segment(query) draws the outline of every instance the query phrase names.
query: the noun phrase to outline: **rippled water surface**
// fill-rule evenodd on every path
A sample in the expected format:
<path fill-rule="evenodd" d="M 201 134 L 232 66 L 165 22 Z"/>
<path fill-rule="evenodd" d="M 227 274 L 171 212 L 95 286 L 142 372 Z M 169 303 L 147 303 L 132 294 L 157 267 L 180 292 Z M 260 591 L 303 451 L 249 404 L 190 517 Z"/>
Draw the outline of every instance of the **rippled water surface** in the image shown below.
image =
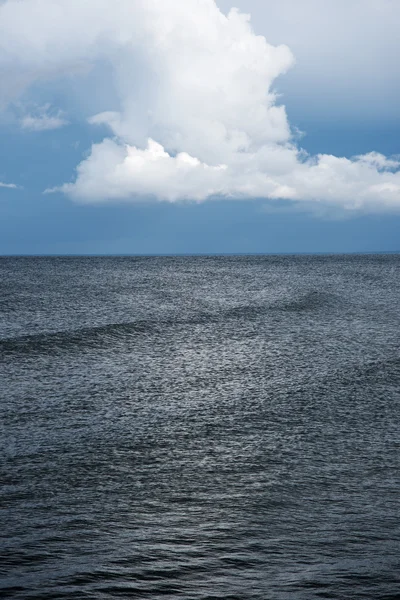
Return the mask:
<path fill-rule="evenodd" d="M 2 446 L 0 472 L 0 597 L 22 599 L 112 599 L 116 598 L 226 600 L 400 599 L 400 255 L 384 256 L 306 257 L 81 258 L 0 258 L 0 429 Z"/>

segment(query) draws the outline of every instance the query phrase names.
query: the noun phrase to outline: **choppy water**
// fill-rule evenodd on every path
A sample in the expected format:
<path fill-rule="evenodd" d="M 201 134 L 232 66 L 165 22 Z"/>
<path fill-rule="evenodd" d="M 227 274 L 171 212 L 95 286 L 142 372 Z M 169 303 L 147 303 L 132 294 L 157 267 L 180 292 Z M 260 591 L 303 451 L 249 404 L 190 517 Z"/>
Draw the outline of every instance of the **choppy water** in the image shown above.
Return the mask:
<path fill-rule="evenodd" d="M 0 476 L 0 597 L 23 599 L 105 599 L 124 598 L 223 600 L 399 599 L 400 595 L 400 335 L 400 255 L 332 257 L 62 258 L 0 259 L 0 414 L 2 446 Z"/>

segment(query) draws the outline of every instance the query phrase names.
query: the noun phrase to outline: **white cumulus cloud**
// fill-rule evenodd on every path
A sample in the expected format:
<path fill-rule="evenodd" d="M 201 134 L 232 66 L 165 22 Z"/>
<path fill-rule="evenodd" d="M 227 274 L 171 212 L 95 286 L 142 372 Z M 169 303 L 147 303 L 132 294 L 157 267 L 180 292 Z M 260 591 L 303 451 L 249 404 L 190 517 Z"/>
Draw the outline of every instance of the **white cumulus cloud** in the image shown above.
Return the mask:
<path fill-rule="evenodd" d="M 0 69 L 8 82 L 2 100 L 8 102 L 33 82 L 85 71 L 91 64 L 103 65 L 108 86 L 114 90 L 117 106 L 106 106 L 89 120 L 93 127 L 108 127 L 109 137 L 92 146 L 90 153 L 78 167 L 75 180 L 57 188 L 75 199 L 88 202 L 154 199 L 177 201 L 188 199 L 201 201 L 211 197 L 284 199 L 329 202 L 352 208 L 400 208 L 400 173 L 398 160 L 374 152 L 349 159 L 326 155 L 309 156 L 295 144 L 285 110 L 274 93 L 274 81 L 294 65 L 293 55 L 286 45 L 270 45 L 265 38 L 254 33 L 249 18 L 234 9 L 224 15 L 213 0 L 102 0 L 7 0 L 0 8 Z M 90 92 L 97 99 L 97 89 Z"/>

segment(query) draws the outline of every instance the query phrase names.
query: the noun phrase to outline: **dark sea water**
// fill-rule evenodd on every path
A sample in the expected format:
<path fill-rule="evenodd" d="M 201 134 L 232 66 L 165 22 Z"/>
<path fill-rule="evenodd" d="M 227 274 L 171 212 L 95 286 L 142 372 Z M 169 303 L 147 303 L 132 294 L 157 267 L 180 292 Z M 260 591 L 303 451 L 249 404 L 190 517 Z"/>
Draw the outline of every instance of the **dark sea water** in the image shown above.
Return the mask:
<path fill-rule="evenodd" d="M 122 258 L 0 258 L 0 420 L 1 426 L 0 507 L 0 597 L 24 599 L 150 599 L 227 600 L 400 599 L 400 255 L 381 256 Z"/>

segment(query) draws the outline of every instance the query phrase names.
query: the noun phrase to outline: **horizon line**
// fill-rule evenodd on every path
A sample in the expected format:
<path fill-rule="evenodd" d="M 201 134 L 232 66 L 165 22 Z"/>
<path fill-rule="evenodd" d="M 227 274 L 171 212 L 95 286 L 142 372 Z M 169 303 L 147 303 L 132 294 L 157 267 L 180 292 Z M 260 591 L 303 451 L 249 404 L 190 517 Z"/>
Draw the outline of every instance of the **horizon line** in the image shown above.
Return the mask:
<path fill-rule="evenodd" d="M 7 258 L 109 258 L 145 258 L 190 257 L 232 257 L 255 256 L 355 256 L 360 255 L 367 256 L 400 254 L 400 250 L 367 251 L 334 251 L 296 252 L 217 252 L 205 253 L 207 252 L 179 253 L 67 253 L 63 254 L 51 253 L 44 253 L 36 254 L 32 253 L 18 254 L 0 254 L 0 259 Z"/>

